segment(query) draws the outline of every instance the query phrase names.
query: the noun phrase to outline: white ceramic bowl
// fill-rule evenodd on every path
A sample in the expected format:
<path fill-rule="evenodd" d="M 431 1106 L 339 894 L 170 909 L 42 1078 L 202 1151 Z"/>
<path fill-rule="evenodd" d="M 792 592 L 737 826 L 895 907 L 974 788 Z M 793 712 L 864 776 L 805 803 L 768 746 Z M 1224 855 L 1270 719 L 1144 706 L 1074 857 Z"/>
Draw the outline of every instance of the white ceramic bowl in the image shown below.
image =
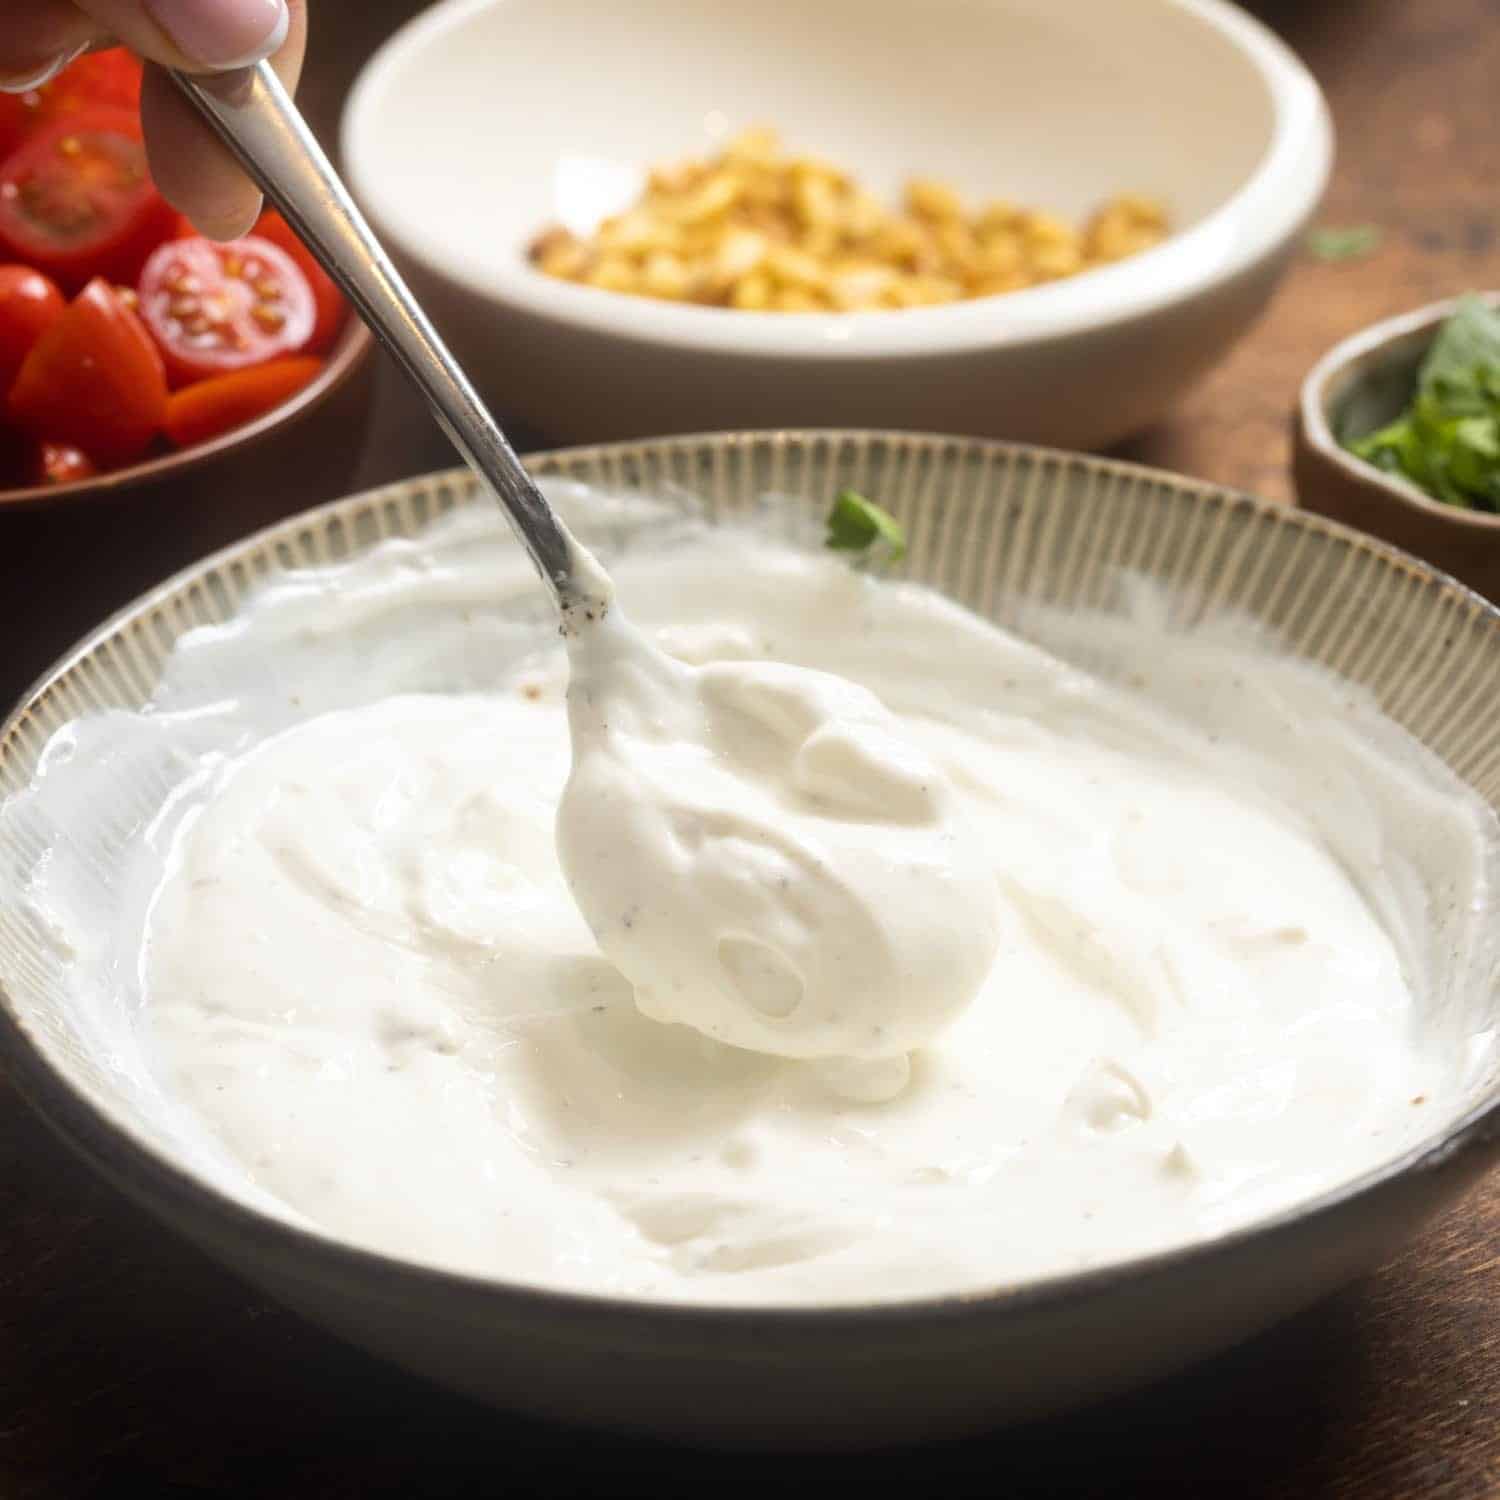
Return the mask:
<path fill-rule="evenodd" d="M 672 1305 L 538 1290 L 515 1282 L 451 1274 L 342 1243 L 249 1202 L 189 1158 L 167 1100 L 135 1080 L 122 993 L 77 994 L 55 932 L 17 899 L 0 899 L 0 1065 L 59 1132 L 139 1202 L 269 1292 L 354 1341 L 451 1386 L 510 1408 L 681 1439 L 820 1447 L 874 1445 L 972 1432 L 1101 1396 L 1161 1375 L 1269 1325 L 1383 1259 L 1480 1174 L 1500 1164 L 1500 1077 L 1490 1076 L 1425 1117 L 1429 1132 L 1415 1148 L 1348 1183 L 1220 1237 L 1088 1271 L 909 1302 L 823 1308 Z M 1285 653 L 1371 695 L 1392 719 L 1500 809 L 1500 611 L 1389 547 L 1302 512 L 1126 464 L 996 444 L 885 433 L 717 434 L 534 456 L 533 473 L 651 495 L 697 496 L 711 521 L 777 515 L 790 536 L 815 537 L 829 496 L 847 484 L 880 496 L 908 527 L 907 573 L 1029 636 L 1070 608 L 1128 617 L 1141 578 L 1168 591 L 1171 619 L 1187 626 L 1209 608 L 1254 620 Z M 107 708 L 140 709 L 176 636 L 198 625 L 232 619 L 259 582 L 360 553 L 387 536 L 416 536 L 452 506 L 485 501 L 469 475 L 447 474 L 408 482 L 297 516 L 191 568 L 104 624 L 52 669 L 0 727 L 0 894 L 43 858 L 54 881 L 92 881 L 101 831 L 135 839 L 171 789 L 111 767 L 108 794 L 77 802 L 76 827 L 46 841 L 6 801 L 32 783 L 47 740 L 72 719 Z M 1480 973 L 1462 1000 L 1469 1035 L 1500 1024 L 1500 991 Z M 1436 1038 L 1453 1015 L 1437 1006 L 1420 1023 Z M 1037 636 L 1067 655 L 1067 639 Z"/>
<path fill-rule="evenodd" d="M 398 33 L 365 69 L 346 110 L 343 147 L 354 187 L 492 400 L 550 437 L 573 440 L 721 427 L 857 424 L 997 435 L 1078 447 L 1102 446 L 1148 424 L 1224 353 L 1263 307 L 1327 179 L 1333 142 L 1327 112 L 1313 78 L 1268 30 L 1224 0 L 586 0 L 445 0 Z M 914 174 L 943 176 L 977 198 L 1001 195 L 1077 217 L 1117 191 L 1136 190 L 1165 199 L 1179 232 L 1153 252 L 1058 284 L 943 308 L 855 315 L 757 314 L 648 301 L 551 280 L 526 263 L 527 242 L 550 221 L 586 228 L 633 197 L 643 165 L 704 150 L 743 124 L 775 123 L 789 143 L 827 155 L 888 196 Z"/>

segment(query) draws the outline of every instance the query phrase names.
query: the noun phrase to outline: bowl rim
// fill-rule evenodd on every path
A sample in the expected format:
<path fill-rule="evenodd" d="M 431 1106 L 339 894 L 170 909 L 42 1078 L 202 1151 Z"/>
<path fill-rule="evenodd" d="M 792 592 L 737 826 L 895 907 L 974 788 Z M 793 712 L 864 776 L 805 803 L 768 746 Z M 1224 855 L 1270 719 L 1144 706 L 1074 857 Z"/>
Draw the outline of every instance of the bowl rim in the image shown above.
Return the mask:
<path fill-rule="evenodd" d="M 340 130 L 342 153 L 353 190 L 396 247 L 428 272 L 480 297 L 557 325 L 661 346 L 760 357 L 836 360 L 922 356 L 1044 343 L 1143 318 L 1210 292 L 1286 250 L 1317 208 L 1332 170 L 1334 138 L 1330 112 L 1316 80 L 1288 46 L 1265 25 L 1227 0 L 1133 0 L 1140 6 L 1183 14 L 1229 42 L 1250 64 L 1267 90 L 1272 113 L 1271 139 L 1260 160 L 1225 202 L 1197 224 L 1137 256 L 1054 283 L 941 307 L 861 313 L 788 313 L 758 318 L 731 309 L 695 307 L 619 294 L 555 280 L 518 259 L 444 264 L 443 250 L 411 220 L 383 172 L 371 136 L 401 69 L 433 39 L 507 0 L 441 0 L 392 35 L 363 67 L 344 106 Z"/>
<path fill-rule="evenodd" d="M 0 517 L 10 512 L 45 509 L 74 502 L 113 501 L 128 491 L 159 482 L 172 481 L 210 463 L 242 445 L 253 444 L 280 427 L 302 420 L 346 385 L 373 352 L 375 340 L 363 322 L 352 311 L 316 377 L 286 401 L 256 419 L 200 444 L 163 454 L 123 468 L 64 485 L 36 485 L 0 491 Z"/>
<path fill-rule="evenodd" d="M 152 1207 L 164 1201 L 187 1218 L 207 1216 L 226 1229 L 244 1254 L 291 1257 L 332 1277 L 346 1273 L 394 1282 L 415 1279 L 427 1290 L 544 1312 L 559 1332 L 609 1319 L 619 1328 L 711 1335 L 750 1319 L 770 1336 L 946 1324 L 1066 1306 L 1126 1284 L 1174 1274 L 1294 1227 L 1308 1225 L 1408 1175 L 1439 1171 L 1465 1156 L 1488 1158 L 1480 1167 L 1500 1165 L 1500 1077 L 1449 1123 L 1393 1158 L 1313 1196 L 1221 1234 L 1085 1270 L 1056 1272 L 1017 1283 L 915 1297 L 835 1305 L 680 1303 L 553 1288 L 426 1264 L 340 1239 L 316 1225 L 280 1218 L 236 1198 L 159 1147 L 51 1061 L 4 986 L 0 984 L 0 1061 L 22 1096 L 63 1139 L 117 1185 Z M 1120 480 L 1146 482 L 1225 510 L 1249 511 L 1373 556 L 1468 609 L 1500 633 L 1500 608 L 1438 569 L 1380 540 L 1316 514 L 1207 481 L 1136 463 L 1015 442 L 886 429 L 787 429 L 697 433 L 537 451 L 526 459 L 542 477 L 572 462 L 615 459 L 635 450 L 718 452 L 726 447 L 821 442 L 880 443 L 1063 465 Z M 189 584 L 250 552 L 332 519 L 372 509 L 411 490 L 455 486 L 473 496 L 480 484 L 466 468 L 421 475 L 335 499 L 255 531 L 173 574 L 106 618 L 40 675 L 0 724 L 0 747 L 8 744 L 37 701 L 128 621 L 159 608 Z"/>
<path fill-rule="evenodd" d="M 1456 295 L 1368 325 L 1337 343 L 1323 355 L 1304 378 L 1298 400 L 1299 423 L 1308 444 L 1321 459 L 1361 486 L 1377 490 L 1435 522 L 1472 532 L 1500 531 L 1500 515 L 1466 509 L 1439 501 L 1405 479 L 1374 467 L 1345 448 L 1334 433 L 1329 417 L 1331 404 L 1349 384 L 1364 377 L 1367 367 L 1380 363 L 1379 354 L 1404 342 L 1415 343 L 1419 334 L 1433 335 L 1464 298 Z M 1500 309 L 1500 290 L 1475 293 L 1493 308 Z"/>

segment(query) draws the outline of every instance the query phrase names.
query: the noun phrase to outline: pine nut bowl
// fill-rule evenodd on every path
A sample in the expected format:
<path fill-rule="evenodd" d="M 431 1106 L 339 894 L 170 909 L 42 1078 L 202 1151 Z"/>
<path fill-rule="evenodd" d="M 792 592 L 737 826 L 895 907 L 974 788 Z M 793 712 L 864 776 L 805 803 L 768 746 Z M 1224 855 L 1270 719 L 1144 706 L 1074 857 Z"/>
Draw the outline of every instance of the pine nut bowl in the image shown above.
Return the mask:
<path fill-rule="evenodd" d="M 352 185 L 490 398 L 550 438 L 567 441 L 750 426 L 866 424 L 993 436 L 1083 448 L 1103 446 L 1152 422 L 1223 355 L 1263 308 L 1323 191 L 1333 150 L 1329 117 L 1315 80 L 1271 32 L 1226 0 L 966 0 L 735 4 L 732 0 L 445 0 L 395 35 L 364 70 L 344 114 L 343 149 Z M 742 128 L 774 126 L 789 152 L 822 156 L 890 206 L 913 178 L 941 179 L 974 206 L 1004 198 L 1074 225 L 1122 193 L 1160 202 L 1172 230 L 1163 243 L 1084 273 L 971 300 L 891 311 L 754 312 L 649 298 L 553 278 L 531 264 L 527 248 L 552 224 L 586 233 L 633 202 L 647 168 L 717 151 Z"/>
<path fill-rule="evenodd" d="M 108 950 L 111 917 L 80 929 L 48 916 L 113 888 L 102 874 L 151 839 L 183 773 L 180 758 L 143 764 L 124 748 L 161 721 L 155 709 L 185 635 L 243 620 L 264 587 L 279 584 L 353 622 L 369 598 L 329 587 L 329 568 L 378 553 L 395 583 L 435 567 L 425 540 L 453 521 L 488 522 L 488 505 L 465 474 L 440 474 L 336 502 L 256 534 L 169 580 L 99 627 L 46 674 L 0 728 L 0 1059 L 38 1112 L 97 1169 L 167 1225 L 314 1321 L 434 1380 L 504 1407 L 585 1424 L 718 1444 L 847 1449 L 973 1432 L 1125 1390 L 1234 1343 L 1309 1304 L 1387 1256 L 1500 1158 L 1500 1084 L 1490 1046 L 1500 1021 L 1488 934 L 1495 924 L 1490 846 L 1451 838 L 1436 814 L 1387 828 L 1371 747 L 1400 742 L 1421 785 L 1450 786 L 1486 830 L 1500 805 L 1500 737 L 1489 709 L 1500 693 L 1500 612 L 1422 563 L 1327 521 L 1194 481 L 1115 462 L 986 441 L 872 432 L 789 432 L 688 437 L 539 454 L 532 463 L 544 482 L 661 499 L 715 526 L 754 520 L 794 546 L 819 549 L 828 496 L 849 485 L 880 498 L 907 529 L 906 575 L 1152 704 L 1172 681 L 1228 753 L 1276 712 L 1278 755 L 1294 770 L 1353 713 L 1360 728 L 1341 773 L 1319 781 L 1318 808 L 1342 805 L 1365 853 L 1409 895 L 1389 924 L 1431 982 L 1413 993 L 1411 1044 L 1440 1067 L 1443 1087 L 1401 1104 L 1399 1126 L 1356 1173 L 1312 1190 L 1300 1187 L 1300 1143 L 1282 1165 L 1295 1184 L 1279 1205 L 1191 1243 L 954 1292 L 819 1305 L 686 1304 L 576 1291 L 446 1268 L 322 1230 L 205 1148 L 146 1061 L 127 956 Z M 257 656 L 259 681 L 295 723 L 357 693 L 369 660 L 358 646 L 337 671 L 304 679 L 291 659 Z M 1247 717 L 1220 653 L 1229 621 L 1245 622 L 1285 669 L 1290 699 L 1256 698 Z M 468 599 L 475 638 L 428 687 L 447 694 L 488 661 L 496 610 Z M 204 672 L 188 680 L 195 726 L 224 713 L 224 681 Z M 1148 670 L 1123 668 L 1111 641 L 1154 630 Z M 431 657 L 409 649 L 421 623 L 407 615 L 394 643 L 419 679 Z M 1084 642 L 1071 625 L 1088 614 L 1112 625 Z M 85 725 L 103 725 L 105 752 L 83 755 Z M 1357 1054 L 1345 1060 L 1354 1087 L 1374 1062 Z M 610 556 L 610 521 L 587 538 Z M 513 549 L 495 515 L 492 545 Z"/>

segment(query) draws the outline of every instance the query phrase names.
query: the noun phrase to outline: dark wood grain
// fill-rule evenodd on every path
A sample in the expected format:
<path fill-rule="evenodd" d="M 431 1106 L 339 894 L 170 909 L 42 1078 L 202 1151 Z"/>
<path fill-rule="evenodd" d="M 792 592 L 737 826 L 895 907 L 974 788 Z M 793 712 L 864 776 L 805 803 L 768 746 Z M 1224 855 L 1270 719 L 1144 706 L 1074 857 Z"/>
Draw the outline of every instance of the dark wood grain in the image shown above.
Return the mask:
<path fill-rule="evenodd" d="M 852 1460 L 725 1460 L 521 1424 L 448 1397 L 345 1348 L 254 1294 L 122 1203 L 48 1136 L 0 1082 L 0 1500 L 102 1500 L 127 1493 L 262 1500 L 509 1494 L 679 1495 L 714 1488 L 899 1484 L 911 1494 L 1400 1499 L 1500 1496 L 1500 1185 L 1474 1195 L 1396 1262 L 1285 1328 L 1168 1385 L 1056 1423 L 940 1450 Z M 1500 4 L 1495 0 L 1266 0 L 1257 8 L 1309 59 L 1330 93 L 1341 135 L 1340 165 L 1323 220 L 1378 223 L 1386 232 L 1380 253 L 1359 263 L 1300 263 L 1261 326 L 1160 429 L 1128 445 L 1129 455 L 1287 499 L 1287 421 L 1297 383 L 1319 350 L 1365 321 L 1473 285 L 1500 286 Z M 21 526 L 0 519 L 0 685 L 10 697 L 54 652 L 65 590 L 94 618 L 199 550 L 204 533 L 109 516 Z M 409 0 L 323 1 L 304 101 L 327 131 L 349 79 L 376 39 L 415 7 Z M 448 463 L 448 453 L 390 370 L 384 370 L 354 482 L 376 482 Z M 93 529 L 89 567 L 64 579 L 35 567 Z M 290 475 L 267 516 L 324 499 Z"/>

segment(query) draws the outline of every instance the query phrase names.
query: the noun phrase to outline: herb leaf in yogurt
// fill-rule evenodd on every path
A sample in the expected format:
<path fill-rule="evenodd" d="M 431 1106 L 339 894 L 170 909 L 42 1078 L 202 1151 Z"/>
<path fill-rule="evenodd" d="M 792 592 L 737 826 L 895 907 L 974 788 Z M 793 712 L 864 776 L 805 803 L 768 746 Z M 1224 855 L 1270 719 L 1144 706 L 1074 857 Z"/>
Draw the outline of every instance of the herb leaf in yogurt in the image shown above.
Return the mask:
<path fill-rule="evenodd" d="M 1380 469 L 1406 479 L 1432 497 L 1458 507 L 1493 513 L 1500 512 L 1500 312 L 1472 293 L 1461 300 L 1451 317 L 1442 325 L 1420 369 L 1414 400 L 1397 420 L 1363 437 L 1344 441 L 1349 450 Z"/>
<path fill-rule="evenodd" d="M 860 553 L 865 559 L 896 563 L 906 555 L 907 544 L 904 528 L 890 513 L 852 489 L 845 489 L 837 495 L 827 517 L 825 545 L 832 550 Z"/>

